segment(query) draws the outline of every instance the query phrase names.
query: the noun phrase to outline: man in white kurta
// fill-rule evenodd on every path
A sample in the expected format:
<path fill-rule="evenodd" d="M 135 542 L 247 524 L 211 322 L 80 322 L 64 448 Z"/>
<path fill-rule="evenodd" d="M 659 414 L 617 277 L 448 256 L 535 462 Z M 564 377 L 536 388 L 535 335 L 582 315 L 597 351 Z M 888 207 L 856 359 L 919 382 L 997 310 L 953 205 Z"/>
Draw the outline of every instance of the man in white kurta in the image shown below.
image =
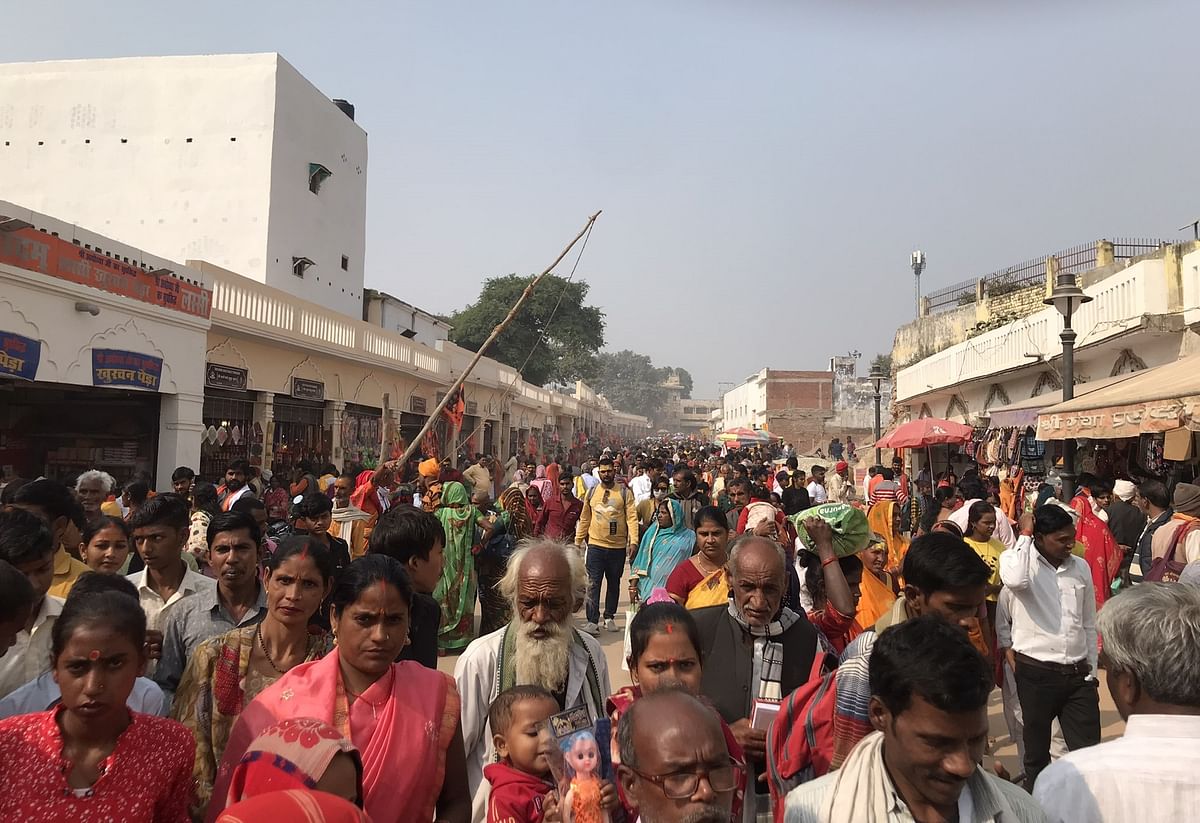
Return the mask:
<path fill-rule="evenodd" d="M 500 584 L 500 591 L 512 601 L 513 620 L 508 626 L 471 642 L 455 666 L 455 678 L 461 698 L 462 731 L 467 758 L 468 781 L 473 797 L 473 823 L 485 820 L 490 786 L 483 777 L 483 767 L 495 760 L 492 732 L 488 725 L 488 709 L 498 693 L 515 685 L 537 684 L 552 692 L 563 709 L 586 705 L 592 720 L 603 716 L 605 701 L 611 690 L 606 660 L 597 640 L 573 628 L 573 613 L 582 605 L 587 585 L 582 560 L 570 546 L 548 541 L 525 546 L 510 557 L 508 571 Z"/>

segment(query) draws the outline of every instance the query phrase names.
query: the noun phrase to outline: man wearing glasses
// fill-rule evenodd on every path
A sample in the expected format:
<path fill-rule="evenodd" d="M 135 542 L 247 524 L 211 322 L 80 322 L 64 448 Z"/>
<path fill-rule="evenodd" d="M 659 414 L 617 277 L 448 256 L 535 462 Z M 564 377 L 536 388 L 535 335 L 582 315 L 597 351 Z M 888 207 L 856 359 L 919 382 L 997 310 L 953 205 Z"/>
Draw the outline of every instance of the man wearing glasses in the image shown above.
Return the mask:
<path fill-rule="evenodd" d="M 601 583 L 607 581 L 603 626 L 609 631 L 620 631 L 615 621 L 620 595 L 621 580 L 627 557 L 632 560 L 638 548 L 638 522 L 635 498 L 627 487 L 616 483 L 614 462 L 606 455 L 599 460 L 598 471 L 600 482 L 584 495 L 583 507 L 576 529 L 575 544 L 586 549 L 586 567 L 589 585 L 585 624 L 582 630 L 596 636 L 599 632 L 601 616 L 599 606 Z"/>
<path fill-rule="evenodd" d="M 721 727 L 714 712 L 683 691 L 668 690 L 645 696 L 635 701 L 620 719 L 617 735 L 621 764 L 618 768 L 618 778 L 629 805 L 637 809 L 640 823 L 729 823 L 737 778 L 737 766 L 729 754 Z"/>

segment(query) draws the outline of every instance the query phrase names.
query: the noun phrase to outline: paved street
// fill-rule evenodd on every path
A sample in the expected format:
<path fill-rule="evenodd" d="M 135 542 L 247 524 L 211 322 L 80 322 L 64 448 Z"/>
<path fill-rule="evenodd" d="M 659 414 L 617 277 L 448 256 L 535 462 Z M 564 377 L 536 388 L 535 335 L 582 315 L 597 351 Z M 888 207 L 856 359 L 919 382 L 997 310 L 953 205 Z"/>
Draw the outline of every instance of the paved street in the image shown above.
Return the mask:
<path fill-rule="evenodd" d="M 1009 737 L 1003 714 L 999 688 L 993 692 L 989 706 L 990 740 L 997 757 L 1012 774 L 1018 774 L 1021 770 L 1015 743 Z M 602 632 L 598 638 L 605 652 L 613 688 L 617 688 L 630 682 L 628 674 L 621 667 L 624 621 L 624 608 L 629 600 L 623 586 L 622 610 L 617 620 L 622 632 Z M 1115 708 L 1105 682 L 1105 672 L 1101 672 L 1100 698 L 1102 739 L 1107 740 L 1122 736 L 1124 725 Z M 451 674 L 458 656 L 450 656 L 440 659 L 439 669 Z M 577 624 L 582 626 L 583 620 L 581 615 Z"/>

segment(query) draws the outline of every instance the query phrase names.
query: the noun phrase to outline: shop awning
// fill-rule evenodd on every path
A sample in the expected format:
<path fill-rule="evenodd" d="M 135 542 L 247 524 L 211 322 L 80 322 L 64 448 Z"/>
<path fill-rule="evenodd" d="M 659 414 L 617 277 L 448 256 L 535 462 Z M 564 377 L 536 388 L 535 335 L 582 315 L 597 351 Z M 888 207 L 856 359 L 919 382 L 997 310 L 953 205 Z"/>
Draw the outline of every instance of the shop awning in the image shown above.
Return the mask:
<path fill-rule="evenodd" d="M 1045 409 L 1038 415 L 1037 434 L 1038 440 L 1059 440 L 1071 438 L 1110 439 L 1136 436 L 1143 433 L 1164 432 L 1185 427 L 1194 430 L 1200 430 L 1200 356 L 1190 356 L 1162 366 L 1131 374 L 1128 378 L 1069 401 Z"/>
<path fill-rule="evenodd" d="M 992 428 L 1027 427 L 1036 427 L 1038 416 L 1042 411 L 1062 402 L 1060 392 L 1054 391 L 989 410 L 988 426 Z M 1133 377 L 1135 374 L 1125 374 L 1112 377 L 1104 378 L 1077 385 L 1075 389 L 1075 399 L 1079 399 L 1085 395 L 1096 390 Z"/>

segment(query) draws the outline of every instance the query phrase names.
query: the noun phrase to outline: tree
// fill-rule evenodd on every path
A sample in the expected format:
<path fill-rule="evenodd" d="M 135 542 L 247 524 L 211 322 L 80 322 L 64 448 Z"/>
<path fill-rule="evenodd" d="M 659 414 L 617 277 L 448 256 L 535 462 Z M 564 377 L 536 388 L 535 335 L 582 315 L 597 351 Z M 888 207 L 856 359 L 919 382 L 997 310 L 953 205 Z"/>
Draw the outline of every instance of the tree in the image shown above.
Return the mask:
<path fill-rule="evenodd" d="M 615 353 L 601 353 L 597 358 L 597 373 L 593 380 L 594 387 L 607 398 L 616 409 L 645 416 L 652 419 L 659 418 L 668 393 L 661 385 L 664 378 L 663 370 L 655 367 L 649 357 L 625 349 Z"/>
<path fill-rule="evenodd" d="M 887 375 L 891 376 L 892 370 L 892 356 L 890 352 L 889 353 L 877 354 L 871 362 L 871 368 L 873 369 L 877 366 Z"/>
<path fill-rule="evenodd" d="M 596 372 L 596 354 L 604 342 L 604 314 L 596 307 L 584 304 L 590 286 L 583 281 L 569 281 L 554 274 L 544 278 L 517 315 L 485 354 L 518 370 L 526 381 L 539 386 L 551 381 L 565 383 L 590 379 Z M 512 274 L 486 280 L 477 300 L 448 319 L 454 327 L 449 339 L 464 348 L 477 352 L 494 328 L 501 322 L 533 277 Z"/>

